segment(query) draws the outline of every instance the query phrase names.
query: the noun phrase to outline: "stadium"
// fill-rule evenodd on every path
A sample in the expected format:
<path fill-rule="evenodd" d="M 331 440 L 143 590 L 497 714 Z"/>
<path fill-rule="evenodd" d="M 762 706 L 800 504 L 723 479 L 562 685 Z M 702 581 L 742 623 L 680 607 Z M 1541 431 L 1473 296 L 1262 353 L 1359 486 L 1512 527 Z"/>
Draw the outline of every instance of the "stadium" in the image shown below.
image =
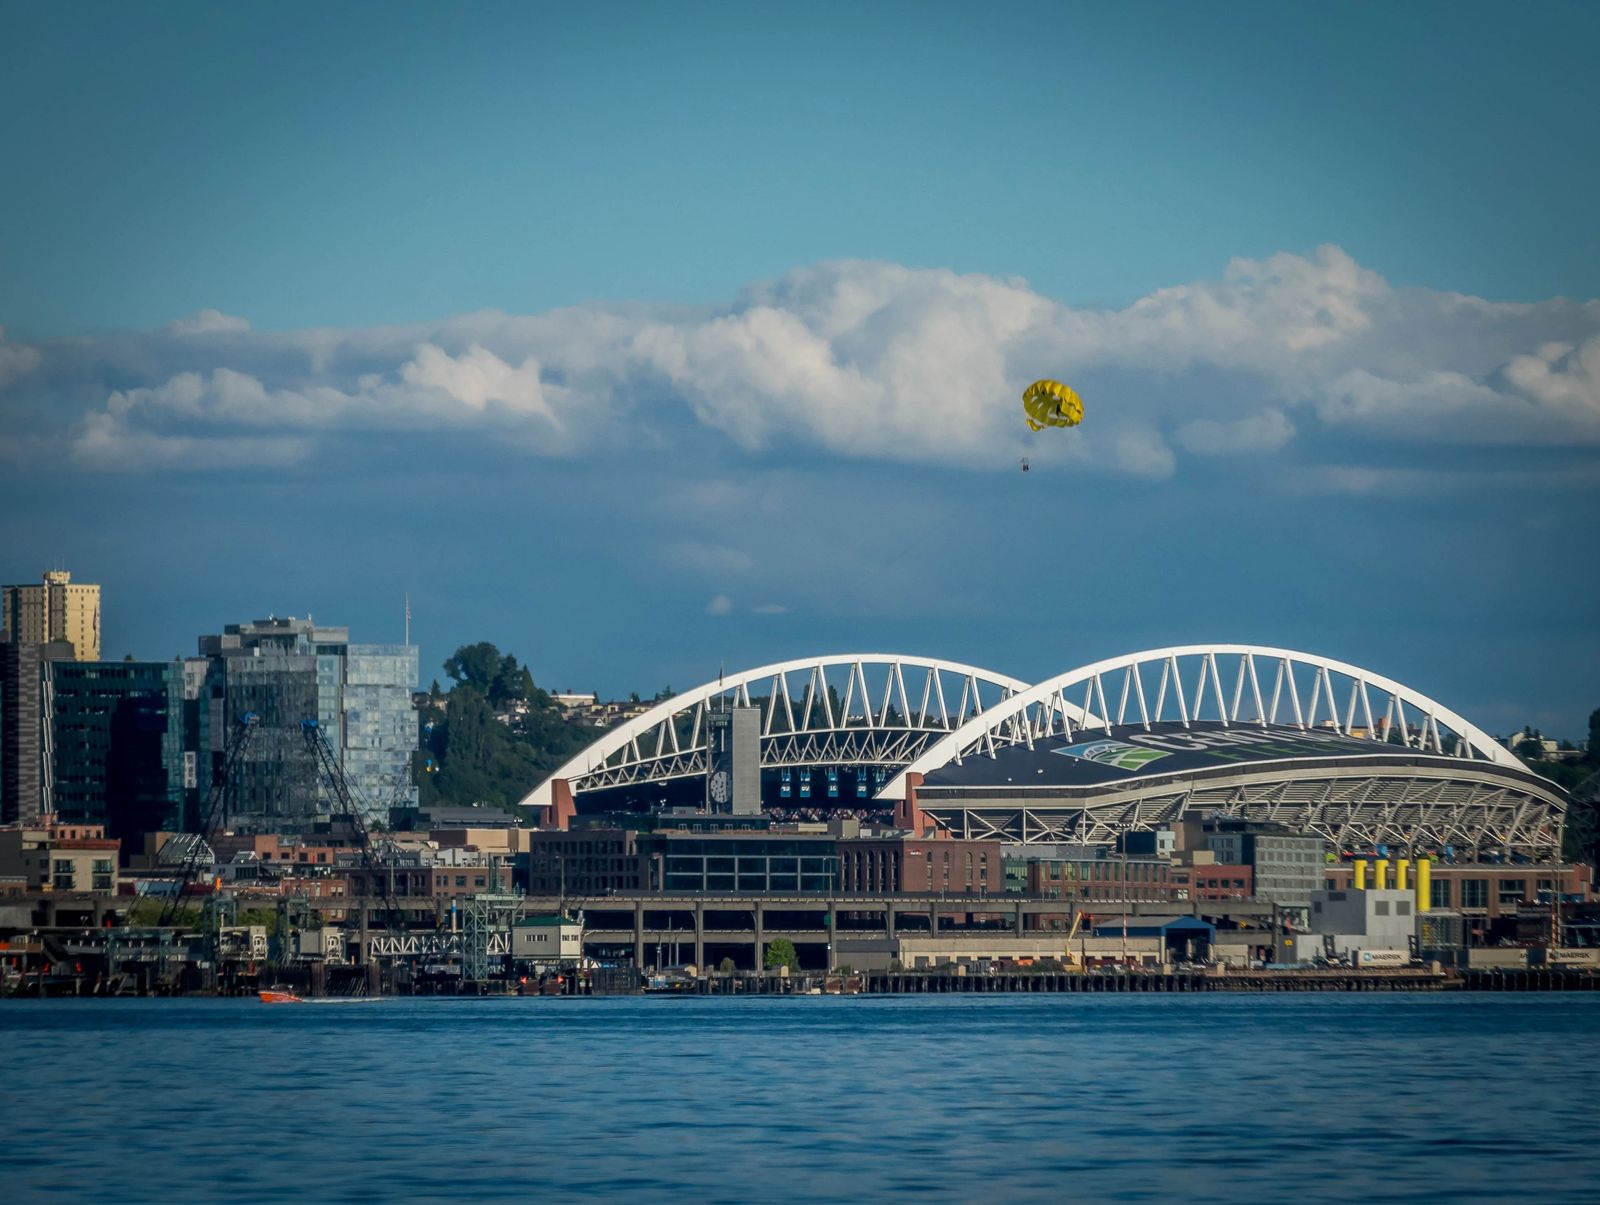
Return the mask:
<path fill-rule="evenodd" d="M 1161 828 L 1201 814 L 1273 822 L 1320 834 L 1339 850 L 1355 853 L 1384 847 L 1469 860 L 1551 860 L 1559 854 L 1568 797 L 1558 786 L 1533 773 L 1493 738 L 1439 702 L 1382 675 L 1317 655 L 1263 646 L 1220 644 L 1155 649 L 1096 662 L 1034 684 L 962 663 L 887 654 L 841 654 L 777 663 L 718 678 L 608 731 L 524 797 L 548 826 L 565 827 L 578 815 L 652 806 L 705 803 L 713 716 L 719 710 L 746 709 L 758 726 L 761 810 L 780 818 L 824 818 L 832 809 L 969 838 L 990 837 L 1021 844 L 1110 842 L 1123 832 Z"/>

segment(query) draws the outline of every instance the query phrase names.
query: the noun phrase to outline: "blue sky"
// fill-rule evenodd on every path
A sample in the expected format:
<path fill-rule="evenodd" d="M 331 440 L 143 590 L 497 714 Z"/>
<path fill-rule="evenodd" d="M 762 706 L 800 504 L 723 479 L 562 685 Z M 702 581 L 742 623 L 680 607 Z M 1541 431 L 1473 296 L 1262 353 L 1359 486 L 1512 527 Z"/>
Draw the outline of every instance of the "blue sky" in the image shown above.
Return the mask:
<path fill-rule="evenodd" d="M 1030 678 L 1132 648 L 1210 638 L 1285 644 L 1369 665 L 1429 692 L 1492 730 L 1529 722 L 1576 737 L 1600 696 L 1593 522 L 1600 480 L 1600 248 L 1591 214 L 1600 168 L 1592 6 L 1352 5 L 395 6 L 26 5 L 0 3 L 0 576 L 26 581 L 54 562 L 105 584 L 107 652 L 168 657 L 227 620 L 310 611 L 371 638 L 395 637 L 408 590 L 427 667 L 461 641 L 487 637 L 525 657 L 545 684 L 611 692 L 688 683 L 728 665 L 851 647 L 942 653 Z M 1015 394 L 1044 374 L 1080 385 L 1089 416 L 1055 441 L 1024 438 Z"/>

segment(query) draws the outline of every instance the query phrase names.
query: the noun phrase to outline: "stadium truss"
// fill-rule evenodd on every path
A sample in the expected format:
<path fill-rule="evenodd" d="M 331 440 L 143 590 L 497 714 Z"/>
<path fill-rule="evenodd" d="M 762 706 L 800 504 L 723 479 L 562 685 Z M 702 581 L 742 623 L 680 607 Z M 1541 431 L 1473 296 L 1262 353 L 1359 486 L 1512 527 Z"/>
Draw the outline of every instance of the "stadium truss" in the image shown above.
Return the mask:
<path fill-rule="evenodd" d="M 565 781 L 574 793 L 694 777 L 707 772 L 707 710 L 718 704 L 760 707 L 762 767 L 863 766 L 897 769 L 990 708 L 1027 689 L 1024 681 L 976 667 L 939 660 L 889 654 L 839 654 L 766 665 L 723 677 L 661 703 L 644 714 L 610 729 L 519 801 L 524 806 L 549 807 L 555 782 Z"/>
<path fill-rule="evenodd" d="M 1025 799 L 1004 790 L 919 788 L 917 804 L 932 822 L 960 837 L 1000 839 L 1027 844 L 1056 843 L 1106 844 L 1123 832 L 1168 827 L 1188 814 L 1206 813 L 1242 820 L 1279 823 L 1326 837 L 1338 850 L 1367 852 L 1381 845 L 1414 852 L 1453 850 L 1463 859 L 1513 854 L 1541 860 L 1554 857 L 1560 846 L 1564 802 L 1531 774 L 1520 780 L 1463 766 L 1385 766 L 1381 761 L 1362 766 L 1264 764 L 1222 779 L 1197 774 L 1181 780 L 1131 784 L 1127 790 L 1074 798 L 1066 795 Z"/>
<path fill-rule="evenodd" d="M 1370 849 L 1378 844 L 1547 858 L 1559 852 L 1566 800 L 1559 788 L 1532 773 L 1487 734 L 1424 695 L 1359 667 L 1289 650 L 1243 645 L 1206 645 L 1153 650 L 1091 664 L 1018 693 L 931 745 L 881 790 L 880 799 L 905 799 L 909 790 L 926 816 L 955 833 L 1027 842 L 1106 842 L 1122 831 L 1159 827 L 1200 809 L 1321 833 L 1342 849 Z M 1085 788 L 1006 786 L 999 774 L 992 785 L 976 785 L 973 773 L 959 775 L 961 786 L 941 784 L 935 771 L 1056 738 L 1067 740 L 1173 723 L 1183 726 L 1315 730 L 1370 745 L 1370 755 L 1275 759 L 1175 775 L 1151 775 Z"/>
<path fill-rule="evenodd" d="M 1547 857 L 1559 849 L 1567 797 L 1478 728 L 1420 692 L 1360 667 L 1293 650 L 1236 643 L 1162 648 L 1096 662 L 1030 687 L 1020 680 L 969 665 L 894 654 L 838 654 L 760 666 L 708 682 L 608 731 L 520 800 L 523 806 L 550 807 L 558 783 L 574 794 L 693 778 L 707 772 L 707 712 L 725 704 L 760 708 L 762 768 L 837 766 L 873 767 L 896 772 L 874 798 L 883 807 L 912 798 L 927 818 L 956 834 L 1027 842 L 1106 842 L 1126 830 L 1158 827 L 1199 809 L 1318 832 L 1342 849 L 1391 846 Z M 1086 788 L 1031 787 L 939 781 L 938 769 L 993 762 L 1010 750 L 1165 724 L 1332 734 L 1361 746 L 1332 756 L 1269 759 L 1181 774 L 1143 774 Z"/>

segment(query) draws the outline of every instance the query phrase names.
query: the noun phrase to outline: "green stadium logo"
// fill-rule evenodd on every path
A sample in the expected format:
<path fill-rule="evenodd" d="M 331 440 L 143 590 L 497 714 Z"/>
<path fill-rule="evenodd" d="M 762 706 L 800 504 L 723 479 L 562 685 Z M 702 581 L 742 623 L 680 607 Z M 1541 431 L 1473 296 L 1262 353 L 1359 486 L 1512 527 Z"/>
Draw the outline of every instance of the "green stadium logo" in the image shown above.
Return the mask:
<path fill-rule="evenodd" d="M 1080 743 L 1052 750 L 1056 753 L 1132 772 L 1141 769 L 1150 763 L 1170 755 L 1168 751 L 1162 751 L 1114 740 L 1105 739 Z"/>

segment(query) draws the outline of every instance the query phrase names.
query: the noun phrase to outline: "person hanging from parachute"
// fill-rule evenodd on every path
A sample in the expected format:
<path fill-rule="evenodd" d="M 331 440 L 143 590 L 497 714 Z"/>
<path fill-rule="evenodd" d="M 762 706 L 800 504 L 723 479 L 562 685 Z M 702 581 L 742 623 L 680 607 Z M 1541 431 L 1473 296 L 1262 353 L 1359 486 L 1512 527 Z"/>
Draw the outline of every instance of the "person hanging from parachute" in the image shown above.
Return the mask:
<path fill-rule="evenodd" d="M 1028 386 L 1023 395 L 1023 409 L 1029 429 L 1035 433 L 1050 427 L 1069 428 L 1079 424 L 1083 416 L 1083 401 L 1072 388 L 1054 380 L 1041 379 Z M 1021 471 L 1027 473 L 1030 469 L 1029 461 L 1025 458 L 1021 462 Z"/>

